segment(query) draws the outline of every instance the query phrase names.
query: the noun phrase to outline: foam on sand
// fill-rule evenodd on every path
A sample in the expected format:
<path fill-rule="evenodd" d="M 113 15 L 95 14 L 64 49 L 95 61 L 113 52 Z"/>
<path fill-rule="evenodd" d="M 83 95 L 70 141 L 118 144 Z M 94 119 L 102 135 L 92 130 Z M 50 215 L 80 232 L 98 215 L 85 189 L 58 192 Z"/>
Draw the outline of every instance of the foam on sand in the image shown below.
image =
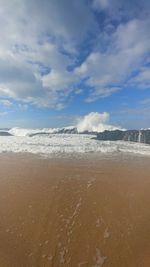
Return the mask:
<path fill-rule="evenodd" d="M 104 263 L 107 258 L 107 257 L 101 255 L 101 253 L 99 249 L 97 247 L 96 252 L 96 256 L 94 257 L 95 265 L 91 266 L 94 267 L 102 267 Z"/>

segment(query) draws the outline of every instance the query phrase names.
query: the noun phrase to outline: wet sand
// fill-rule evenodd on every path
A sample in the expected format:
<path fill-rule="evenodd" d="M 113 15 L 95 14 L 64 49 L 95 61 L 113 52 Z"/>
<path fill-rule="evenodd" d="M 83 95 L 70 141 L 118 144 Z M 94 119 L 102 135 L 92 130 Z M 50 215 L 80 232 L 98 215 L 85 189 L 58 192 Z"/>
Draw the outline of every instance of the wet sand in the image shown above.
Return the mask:
<path fill-rule="evenodd" d="M 130 157 L 123 158 L 105 159 L 90 157 L 86 159 L 44 159 L 29 155 L 1 154 L 0 157 L 0 267 L 100 267 L 150 267 L 150 261 L 150 158 Z"/>

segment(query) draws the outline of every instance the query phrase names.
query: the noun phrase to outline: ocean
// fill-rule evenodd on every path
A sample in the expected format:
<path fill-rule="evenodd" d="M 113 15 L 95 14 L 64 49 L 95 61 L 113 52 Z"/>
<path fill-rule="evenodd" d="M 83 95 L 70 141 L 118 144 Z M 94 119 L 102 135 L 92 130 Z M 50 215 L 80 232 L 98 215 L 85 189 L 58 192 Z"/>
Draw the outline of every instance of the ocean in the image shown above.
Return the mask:
<path fill-rule="evenodd" d="M 108 154 L 129 153 L 150 156 L 150 146 L 145 144 L 129 142 L 125 141 L 100 141 L 95 139 L 96 135 L 89 134 L 65 133 L 61 134 L 62 128 L 54 128 L 34 129 L 12 128 L 10 129 L 0 129 L 0 153 L 9 152 L 15 152 L 39 154 L 49 157 L 54 155 L 57 156 L 70 155 L 78 153 L 81 155 L 88 153 Z M 64 129 L 70 130 L 74 129 L 73 127 L 68 127 Z"/>

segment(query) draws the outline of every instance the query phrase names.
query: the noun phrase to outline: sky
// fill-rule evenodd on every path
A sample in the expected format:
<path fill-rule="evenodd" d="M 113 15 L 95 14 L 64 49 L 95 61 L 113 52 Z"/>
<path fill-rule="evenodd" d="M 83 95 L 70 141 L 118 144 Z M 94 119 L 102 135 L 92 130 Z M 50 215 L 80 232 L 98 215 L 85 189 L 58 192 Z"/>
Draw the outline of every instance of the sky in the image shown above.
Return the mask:
<path fill-rule="evenodd" d="M 30 0 L 0 0 L 0 23 L 1 27 L 0 36 L 0 127 L 29 127 L 33 128 L 54 127 L 73 125 L 82 117 L 92 112 L 109 114 L 110 123 L 126 128 L 150 128 L 150 122 L 150 0 L 144 0 Z"/>

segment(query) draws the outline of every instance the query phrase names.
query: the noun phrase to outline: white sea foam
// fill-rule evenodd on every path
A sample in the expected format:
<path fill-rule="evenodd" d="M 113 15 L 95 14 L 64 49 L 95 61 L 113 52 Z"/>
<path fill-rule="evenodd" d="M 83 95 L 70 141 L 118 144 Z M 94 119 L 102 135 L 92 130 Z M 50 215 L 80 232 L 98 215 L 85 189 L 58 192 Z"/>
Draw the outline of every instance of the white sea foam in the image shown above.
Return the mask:
<path fill-rule="evenodd" d="M 58 134 L 40 135 L 36 135 L 32 137 L 28 136 L 27 131 L 24 131 L 24 134 L 17 136 L 0 136 L 0 153 L 5 152 L 27 152 L 37 154 L 53 155 L 51 154 L 60 155 L 63 153 L 88 153 L 92 152 L 105 153 L 133 153 L 145 155 L 150 155 L 150 146 L 145 144 L 137 143 L 132 143 L 124 141 L 101 141 L 93 139 L 94 135 L 69 134 Z"/>
<path fill-rule="evenodd" d="M 107 258 L 107 257 L 101 255 L 101 253 L 99 249 L 96 249 L 96 256 L 94 257 L 95 263 L 92 267 L 102 267 L 104 263 Z"/>
<path fill-rule="evenodd" d="M 110 131 L 118 129 L 123 130 L 125 130 L 121 128 L 121 127 L 108 124 L 109 120 L 109 113 L 105 112 L 101 113 L 96 112 L 92 112 L 82 117 L 84 118 L 79 119 L 77 126 L 77 128 L 78 132 L 82 132 L 86 131 L 93 132 L 102 132 L 106 130 L 108 130 Z"/>

